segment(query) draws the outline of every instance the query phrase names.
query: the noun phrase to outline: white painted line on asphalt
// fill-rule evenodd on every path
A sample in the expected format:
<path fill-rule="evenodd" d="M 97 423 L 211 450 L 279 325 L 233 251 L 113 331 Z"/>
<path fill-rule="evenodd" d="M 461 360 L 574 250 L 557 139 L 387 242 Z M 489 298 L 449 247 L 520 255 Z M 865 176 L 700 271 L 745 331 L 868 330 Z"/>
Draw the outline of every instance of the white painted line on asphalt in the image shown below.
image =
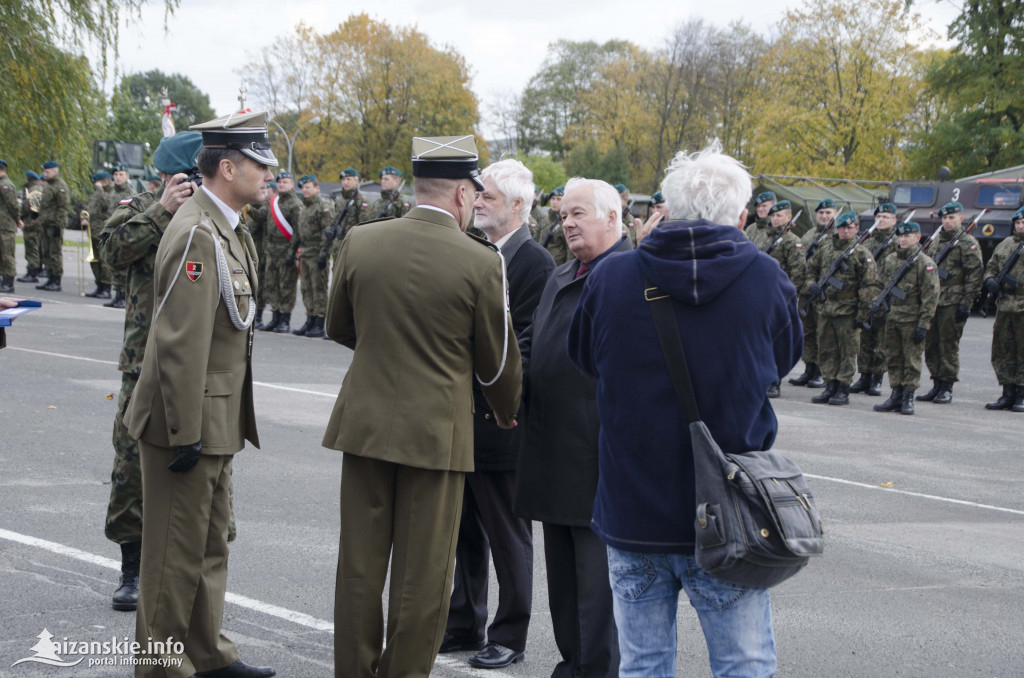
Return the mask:
<path fill-rule="evenodd" d="M 333 633 L 333 624 L 328 621 L 251 598 L 228 592 L 225 597 L 226 602 L 264 614 L 286 620 L 315 630 Z M 120 571 L 120 565 L 118 561 L 58 543 L 14 532 L 0 528 L 0 539 L 4 539 L 24 545 L 43 549 L 61 555 L 109 569 Z M 492 673 L 465 665 L 453 657 L 438 656 L 434 664 L 443 666 L 456 672 L 481 678 L 492 677 Z"/>
<path fill-rule="evenodd" d="M 259 382 L 253 381 L 254 386 L 259 386 L 274 389 L 310 395 L 326 397 L 334 399 L 337 398 L 338 393 L 326 393 L 291 387 L 264 382 Z"/>
<path fill-rule="evenodd" d="M 1015 509 L 950 498 L 875 485 L 831 477 L 814 475 L 805 473 L 804 477 L 833 482 L 874 490 L 878 490 L 915 497 L 991 510 L 1024 516 L 1024 510 Z"/>
<path fill-rule="evenodd" d="M 20 351 L 53 357 L 57 357 L 104 364 L 117 366 L 119 364 L 115 361 L 102 360 L 79 356 L 49 352 L 19 347 L 8 346 L 6 350 Z"/>

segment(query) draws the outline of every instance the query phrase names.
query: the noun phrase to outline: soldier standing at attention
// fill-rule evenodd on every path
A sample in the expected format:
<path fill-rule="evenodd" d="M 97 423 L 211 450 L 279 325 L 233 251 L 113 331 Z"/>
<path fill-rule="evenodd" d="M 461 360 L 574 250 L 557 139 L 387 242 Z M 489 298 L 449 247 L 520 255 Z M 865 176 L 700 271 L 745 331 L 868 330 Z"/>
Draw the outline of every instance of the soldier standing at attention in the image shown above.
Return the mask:
<path fill-rule="evenodd" d="M 940 292 L 939 278 L 933 260 L 922 252 L 914 261 L 912 267 L 900 281 L 899 286 L 906 294 L 904 300 L 893 298 L 886 322 L 886 351 L 888 359 L 889 380 L 893 391 L 884 403 L 872 407 L 876 412 L 898 412 L 907 415 L 914 415 L 914 393 L 920 382 L 923 346 L 927 331 L 933 320 L 938 303 Z M 921 237 L 919 224 L 912 222 L 904 222 L 896 227 L 899 249 L 887 256 L 882 266 L 881 282 L 884 286 L 916 250 Z"/>
<path fill-rule="evenodd" d="M 114 208 L 120 205 L 127 205 L 135 194 L 134 188 L 131 182 L 127 167 L 124 163 L 118 163 L 114 168 L 113 176 L 112 203 Z M 120 272 L 114 271 L 113 278 L 114 296 L 110 302 L 104 304 L 104 306 L 114 308 L 125 308 L 126 304 L 124 291 L 125 283 L 123 276 Z"/>
<path fill-rule="evenodd" d="M 930 401 L 936 404 L 947 404 L 951 402 L 953 385 L 958 379 L 959 367 L 959 344 L 974 301 L 981 289 L 984 271 L 984 264 L 977 240 L 966 232 L 938 267 L 941 292 L 935 317 L 925 340 L 925 361 L 934 384 L 931 390 L 915 398 L 919 401 Z M 940 209 L 941 229 L 928 245 L 927 254 L 934 259 L 961 230 L 963 219 L 963 208 L 960 202 L 949 202 Z"/>
<path fill-rule="evenodd" d="M 21 217 L 19 224 L 23 231 L 26 263 L 26 274 L 16 280 L 19 282 L 32 283 L 38 282 L 38 276 L 42 271 L 43 260 L 42 241 L 42 231 L 38 218 L 39 206 L 42 194 L 42 188 L 39 175 L 31 169 L 25 172 L 26 182 L 22 190 Z"/>
<path fill-rule="evenodd" d="M 367 220 L 367 215 L 371 208 L 365 197 L 359 189 L 360 180 L 358 172 L 355 168 L 347 168 L 340 173 L 340 179 L 342 186 L 342 191 L 335 203 L 335 214 L 340 216 L 340 221 L 333 233 L 328 233 L 332 258 L 336 259 L 343 239 L 350 229 Z"/>
<path fill-rule="evenodd" d="M 863 329 L 860 338 L 860 349 L 857 361 L 861 373 L 859 379 L 849 388 L 851 393 L 864 393 L 873 396 L 881 395 L 881 384 L 886 371 L 887 359 L 885 350 L 886 314 L 873 314 L 870 323 L 870 329 Z M 894 232 L 897 219 L 896 215 L 897 207 L 891 203 L 884 203 L 875 208 L 876 229 L 863 245 L 871 251 L 877 267 L 891 253 L 899 249 Z"/>
<path fill-rule="evenodd" d="M 90 263 L 96 287 L 93 291 L 85 294 L 86 297 L 107 299 L 111 298 L 112 271 L 99 255 L 100 249 L 100 233 L 114 209 L 111 203 L 111 195 L 108 189 L 111 183 L 111 175 L 104 171 L 95 173 L 92 177 L 95 189 L 87 201 L 86 210 L 89 216 L 81 219 L 83 228 L 88 228 L 90 232 L 92 250 L 97 260 Z"/>
<path fill-rule="evenodd" d="M 756 214 L 754 220 L 744 229 L 744 233 L 753 241 L 757 243 L 759 238 L 763 231 L 770 225 L 769 210 L 777 201 L 776 195 L 770 191 L 766 191 L 759 194 L 755 197 L 753 202 Z"/>
<path fill-rule="evenodd" d="M 247 203 L 263 201 L 275 161 L 267 137 L 265 112 L 231 115 L 191 128 L 202 130 L 204 147 L 196 161 L 204 182 L 176 212 L 160 241 L 155 260 L 154 280 L 156 309 L 141 375 L 125 417 L 130 434 L 139 440 L 145 503 L 139 603 L 136 618 L 136 641 L 147 648 L 147 640 L 177 639 L 184 645 L 184 653 L 138 654 L 143 659 L 183 661 L 175 675 L 205 678 L 255 678 L 275 675 L 274 669 L 248 666 L 221 630 L 227 578 L 232 458 L 249 442 L 259 447 L 253 404 L 251 354 L 256 278 L 255 247 L 238 214 Z M 167 675 L 165 667 L 136 665 L 136 678 Z"/>
<path fill-rule="evenodd" d="M 277 183 L 271 180 L 267 185 L 267 199 L 258 203 L 250 203 L 244 211 L 244 222 L 253 240 L 256 250 L 258 262 L 257 274 L 262 282 L 266 267 L 265 256 L 265 238 L 270 198 L 276 194 Z M 265 286 L 261 283 L 258 288 L 254 325 L 255 329 L 263 329 L 262 316 L 266 301 Z"/>
<path fill-rule="evenodd" d="M 991 362 L 998 381 L 1002 388 L 1002 395 L 994 402 L 985 404 L 986 409 L 995 410 L 1009 409 L 1014 412 L 1024 412 L 1024 253 L 1018 255 L 1016 261 L 1008 271 L 1008 275 L 1019 282 L 1014 289 L 1008 284 L 1001 288 L 996 279 L 1010 257 L 1024 246 L 1024 208 L 1020 208 L 1012 217 L 1013 234 L 997 245 L 986 267 L 984 284 L 991 295 L 996 298 L 997 313 L 994 324 L 991 351 Z"/>
<path fill-rule="evenodd" d="M 571 259 L 563 230 L 560 208 L 564 193 L 564 186 L 558 186 L 551 192 L 549 203 L 549 226 L 545 231 L 539 242 L 552 256 L 557 266 L 565 263 Z"/>
<path fill-rule="evenodd" d="M 17 188 L 7 175 L 8 163 L 0 158 L 0 292 L 9 293 L 14 293 L 14 277 L 16 273 L 15 244 L 19 218 L 19 209 L 17 193 Z"/>
<path fill-rule="evenodd" d="M 788 380 L 790 384 L 812 388 L 820 388 L 825 385 L 818 362 L 817 335 L 817 318 L 813 300 L 809 307 L 807 305 L 809 298 L 808 287 L 817 280 L 808 275 L 803 288 L 799 289 L 798 304 L 800 309 L 807 308 L 807 313 L 803 320 L 804 351 L 802 357 L 805 367 L 803 374 Z M 813 254 L 812 245 L 831 223 L 837 212 L 834 200 L 827 198 L 820 201 L 815 210 L 815 227 L 807 231 L 801 239 L 806 260 Z"/>
<path fill-rule="evenodd" d="M 46 183 L 40 200 L 39 211 L 39 220 L 45 245 L 46 257 L 44 264 L 49 277 L 46 283 L 36 286 L 37 290 L 61 292 L 61 279 L 63 272 L 63 233 L 67 222 L 70 205 L 70 192 L 68 186 L 59 175 L 59 164 L 55 161 L 47 161 L 43 166 Z"/>
<path fill-rule="evenodd" d="M 290 330 L 290 318 L 296 299 L 298 272 L 297 268 L 299 240 L 298 229 L 302 214 L 302 200 L 296 195 L 293 175 L 287 171 L 281 171 L 277 176 L 277 196 L 270 196 L 265 238 L 266 278 L 267 298 L 272 310 L 271 320 L 258 329 L 287 334 Z"/>
<path fill-rule="evenodd" d="M 324 320 L 326 313 L 327 293 L 329 281 L 327 231 L 333 224 L 335 214 L 332 202 L 322 195 L 315 175 L 305 175 L 299 179 L 298 184 L 303 194 L 303 207 L 299 230 L 300 244 L 300 280 L 303 302 L 307 314 L 306 321 L 302 326 L 292 331 L 294 335 L 319 338 L 324 336 Z"/>
<path fill-rule="evenodd" d="M 388 166 L 380 171 L 380 183 L 381 189 L 380 198 L 374 203 L 369 212 L 363 215 L 365 221 L 389 217 L 394 218 L 401 217 L 409 211 L 411 205 L 406 198 L 397 191 L 402 184 L 402 172 L 396 168 Z"/>
<path fill-rule="evenodd" d="M 826 382 L 824 391 L 810 400 L 815 403 L 827 403 L 833 405 L 845 405 L 849 403 L 849 387 L 856 369 L 856 359 L 859 348 L 859 332 L 869 318 L 870 306 L 877 291 L 877 270 L 871 252 L 859 244 L 846 261 L 846 267 L 836 271 L 835 276 L 842 284 L 841 290 L 829 285 L 819 287 L 818 281 L 856 240 L 859 226 L 856 212 L 846 211 L 836 219 L 836 232 L 829 241 L 824 242 L 808 263 L 809 273 L 813 281 L 808 288 L 808 296 L 820 300 L 813 304 L 817 314 L 817 333 L 818 355 L 822 375 Z M 826 295 L 823 302 L 819 299 L 822 292 Z"/>
<path fill-rule="evenodd" d="M 802 242 L 789 230 L 783 235 L 782 231 L 792 218 L 792 205 L 787 199 L 774 203 L 769 210 L 769 224 L 760 235 L 759 241 L 755 241 L 761 251 L 768 253 L 777 261 L 792 283 L 796 290 L 800 290 L 804 287 L 807 276 L 807 265 Z M 769 386 L 767 395 L 770 399 L 780 397 L 780 383 L 776 381 Z"/>

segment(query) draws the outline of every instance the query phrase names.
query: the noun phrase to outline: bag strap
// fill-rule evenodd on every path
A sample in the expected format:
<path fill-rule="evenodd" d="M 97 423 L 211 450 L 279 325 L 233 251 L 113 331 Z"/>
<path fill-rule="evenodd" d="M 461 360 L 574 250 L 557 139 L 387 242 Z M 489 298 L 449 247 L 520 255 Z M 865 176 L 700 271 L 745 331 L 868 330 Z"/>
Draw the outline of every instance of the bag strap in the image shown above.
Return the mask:
<path fill-rule="evenodd" d="M 701 420 L 686 361 L 682 342 L 673 310 L 671 297 L 663 292 L 656 286 L 651 285 L 644 276 L 644 298 L 649 302 L 660 346 L 663 354 L 684 415 L 690 424 Z"/>

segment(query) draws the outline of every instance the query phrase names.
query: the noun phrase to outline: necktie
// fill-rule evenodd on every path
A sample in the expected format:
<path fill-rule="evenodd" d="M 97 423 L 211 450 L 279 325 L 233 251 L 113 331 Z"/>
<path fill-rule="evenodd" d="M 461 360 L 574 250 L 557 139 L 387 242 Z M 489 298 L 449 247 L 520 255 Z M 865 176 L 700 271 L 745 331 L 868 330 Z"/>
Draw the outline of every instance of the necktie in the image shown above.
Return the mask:
<path fill-rule="evenodd" d="M 590 270 L 589 265 L 585 263 L 581 263 L 575 275 L 574 279 L 577 279 L 583 275 Z"/>

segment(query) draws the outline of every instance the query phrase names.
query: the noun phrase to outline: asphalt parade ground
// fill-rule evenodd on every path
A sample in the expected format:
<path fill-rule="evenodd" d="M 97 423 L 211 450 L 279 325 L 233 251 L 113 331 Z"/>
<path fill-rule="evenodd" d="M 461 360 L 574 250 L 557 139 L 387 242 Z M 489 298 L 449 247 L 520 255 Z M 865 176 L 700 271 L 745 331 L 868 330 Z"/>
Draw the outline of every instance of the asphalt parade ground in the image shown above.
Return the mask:
<path fill-rule="evenodd" d="M 814 390 L 782 384 L 782 396 L 773 402 L 781 425 L 775 447 L 791 456 L 805 471 L 826 526 L 826 553 L 795 578 L 772 590 L 780 676 L 837 676 L 1003 677 L 1024 675 L 1024 415 L 982 408 L 1000 393 L 988 360 L 993 318 L 970 318 L 961 346 L 961 375 L 951 405 L 918 404 L 915 416 L 871 411 L 883 398 L 854 394 L 846 407 L 810 404 Z M 44 301 L 41 309 L 17 319 L 0 354 L 0 677 L 131 676 L 120 646 L 96 653 L 79 652 L 79 643 L 134 640 L 134 614 L 112 611 L 109 598 L 117 584 L 120 551 L 102 535 L 112 461 L 111 430 L 121 378 L 116 368 L 125 314 L 77 295 L 74 248 L 65 248 L 64 293 L 46 293 L 16 282 L 16 295 Z M 247 448 L 234 459 L 234 502 L 239 535 L 231 550 L 224 629 L 248 663 L 275 666 L 280 677 L 332 676 L 332 629 L 341 455 L 319 444 L 352 353 L 334 342 L 257 331 L 253 350 L 256 408 L 262 449 Z M 548 676 L 558 659 L 549 617 L 541 528 L 536 524 L 534 607 L 525 661 L 498 672 L 475 669 L 466 664 L 469 653 L 440 656 L 432 676 L 455 678 L 469 675 Z M 695 614 L 684 599 L 678 611 L 678 662 L 681 676 L 710 676 L 704 642 Z M 29 661 L 44 629 L 63 647 L 58 659 L 72 668 Z M 294 327 L 303 321 L 301 303 L 292 317 Z M 498 600 L 492 572 L 491 613 Z M 18 246 L 19 276 L 24 258 Z"/>

